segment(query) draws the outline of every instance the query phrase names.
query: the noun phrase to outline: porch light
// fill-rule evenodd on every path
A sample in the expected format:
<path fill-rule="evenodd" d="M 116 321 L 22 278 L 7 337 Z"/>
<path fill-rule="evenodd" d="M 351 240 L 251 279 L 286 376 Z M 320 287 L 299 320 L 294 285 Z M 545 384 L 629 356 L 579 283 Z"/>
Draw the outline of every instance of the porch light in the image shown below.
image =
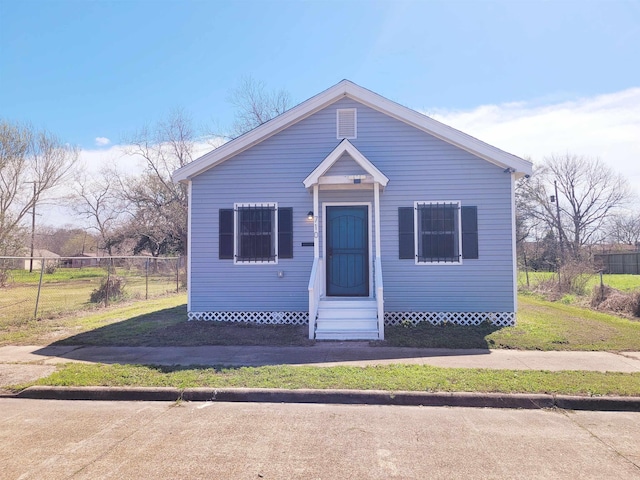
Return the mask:
<path fill-rule="evenodd" d="M 314 215 L 313 211 L 309 211 L 307 214 L 307 219 L 311 221 L 312 220 L 314 219 Z"/>

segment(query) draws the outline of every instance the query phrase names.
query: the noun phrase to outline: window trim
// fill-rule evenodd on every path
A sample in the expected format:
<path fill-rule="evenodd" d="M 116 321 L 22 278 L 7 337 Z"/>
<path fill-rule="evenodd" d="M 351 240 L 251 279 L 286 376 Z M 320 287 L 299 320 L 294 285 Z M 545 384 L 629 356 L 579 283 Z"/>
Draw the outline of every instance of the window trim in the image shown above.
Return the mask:
<path fill-rule="evenodd" d="M 342 108 L 336 109 L 336 139 L 345 139 L 349 140 L 353 139 L 357 139 L 357 128 L 358 124 L 357 119 L 357 108 Z M 344 136 L 340 135 L 340 116 L 341 112 L 353 112 L 354 120 L 354 128 L 353 132 L 354 132 L 353 136 Z"/>
<path fill-rule="evenodd" d="M 415 259 L 414 261 L 416 265 L 463 265 L 462 244 L 461 201 L 455 200 L 432 200 L 428 201 L 414 201 L 414 251 Z M 418 237 L 420 233 L 419 229 L 418 214 L 418 205 L 431 205 L 434 204 L 453 204 L 457 205 L 458 212 L 456 226 L 458 249 L 458 261 L 442 261 L 431 262 L 419 261 L 419 244 Z"/>
<path fill-rule="evenodd" d="M 234 265 L 269 265 L 278 264 L 279 257 L 278 244 L 278 202 L 254 202 L 252 203 L 234 203 L 234 257 L 233 259 Z M 240 237 L 238 234 L 238 210 L 244 207 L 261 207 L 274 208 L 274 218 L 271 232 L 272 238 L 274 241 L 274 260 L 260 261 L 244 260 L 240 260 L 238 254 Z"/>

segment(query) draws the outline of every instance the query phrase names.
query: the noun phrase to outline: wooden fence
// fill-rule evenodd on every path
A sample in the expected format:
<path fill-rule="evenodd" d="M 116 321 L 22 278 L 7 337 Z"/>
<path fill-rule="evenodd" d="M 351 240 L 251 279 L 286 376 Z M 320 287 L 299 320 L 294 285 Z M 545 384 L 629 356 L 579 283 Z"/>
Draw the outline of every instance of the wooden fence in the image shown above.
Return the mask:
<path fill-rule="evenodd" d="M 600 254 L 594 255 L 594 259 L 597 265 L 607 274 L 631 274 L 640 275 L 640 252 L 633 253 L 620 253 Z"/>

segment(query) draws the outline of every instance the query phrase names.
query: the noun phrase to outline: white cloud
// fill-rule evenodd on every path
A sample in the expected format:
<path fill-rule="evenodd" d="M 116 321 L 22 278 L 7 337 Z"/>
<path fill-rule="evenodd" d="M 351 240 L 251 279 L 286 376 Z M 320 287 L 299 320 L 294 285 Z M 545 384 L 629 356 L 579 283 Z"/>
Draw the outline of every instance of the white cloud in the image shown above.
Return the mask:
<path fill-rule="evenodd" d="M 145 161 L 140 155 L 131 155 L 127 153 L 128 145 L 113 145 L 105 149 L 80 149 L 78 168 L 82 168 L 87 174 L 96 175 L 105 167 L 111 169 L 115 168 L 123 177 L 131 177 L 141 174 L 145 167 Z M 81 218 L 76 217 L 68 206 L 68 202 L 51 202 L 40 209 L 46 217 L 45 223 L 51 225 L 68 225 L 86 227 L 86 222 Z M 196 159 L 225 142 L 223 139 L 215 138 L 205 141 L 197 142 L 194 147 L 193 158 Z M 68 185 L 62 189 L 66 189 L 65 194 L 69 194 Z"/>
<path fill-rule="evenodd" d="M 139 155 L 132 155 L 126 152 L 131 147 L 128 145 L 113 145 L 106 149 L 81 149 L 79 159 L 81 164 L 91 173 L 97 173 L 102 168 L 106 166 L 111 168 L 114 167 L 120 172 L 126 175 L 136 175 L 142 172 L 145 167 L 145 161 L 143 157 Z M 194 147 L 193 154 L 193 158 L 195 159 L 212 150 L 224 142 L 220 139 L 215 138 L 207 141 L 197 142 Z"/>
<path fill-rule="evenodd" d="M 553 154 L 569 153 L 599 158 L 609 166 L 626 177 L 636 192 L 640 194 L 640 88 L 633 88 L 619 92 L 542 106 L 531 102 L 522 102 L 499 105 L 484 105 L 469 111 L 440 111 L 430 115 L 434 118 L 506 151 L 522 157 L 528 157 L 536 163 Z"/>
<path fill-rule="evenodd" d="M 110 139 L 109 139 L 105 137 L 96 137 L 95 140 L 95 144 L 100 147 L 103 146 L 105 146 L 111 143 Z"/>

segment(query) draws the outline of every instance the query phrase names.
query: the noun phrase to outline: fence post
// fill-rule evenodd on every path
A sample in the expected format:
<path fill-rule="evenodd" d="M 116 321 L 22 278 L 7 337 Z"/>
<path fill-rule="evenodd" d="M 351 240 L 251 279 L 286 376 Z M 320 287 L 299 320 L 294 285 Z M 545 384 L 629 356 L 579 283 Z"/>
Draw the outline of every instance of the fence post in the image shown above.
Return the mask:
<path fill-rule="evenodd" d="M 110 273 L 113 260 L 112 258 L 109 258 L 109 260 L 107 263 L 107 281 L 106 286 L 105 303 L 105 307 L 108 307 L 109 298 L 110 282 Z"/>
<path fill-rule="evenodd" d="M 39 302 L 43 277 L 45 266 L 45 261 L 43 257 L 41 260 L 41 269 L 39 281 L 37 294 L 34 313 L 34 320 L 37 320 L 37 313 L 39 305 Z M 33 257 L 31 259 L 33 262 Z"/>
<path fill-rule="evenodd" d="M 149 261 L 147 258 L 145 261 L 145 299 L 148 300 L 148 291 L 149 273 Z"/>
<path fill-rule="evenodd" d="M 179 293 L 179 276 L 180 262 L 181 258 L 182 257 L 178 256 L 176 262 L 176 293 Z"/>

